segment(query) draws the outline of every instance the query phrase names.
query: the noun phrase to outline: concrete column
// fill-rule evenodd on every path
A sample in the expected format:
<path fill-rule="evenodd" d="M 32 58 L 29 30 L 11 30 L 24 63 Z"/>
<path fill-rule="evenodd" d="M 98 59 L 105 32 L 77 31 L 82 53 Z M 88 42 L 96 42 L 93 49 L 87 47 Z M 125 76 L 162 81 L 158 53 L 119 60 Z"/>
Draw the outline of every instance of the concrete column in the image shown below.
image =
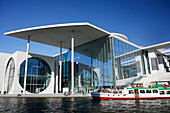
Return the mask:
<path fill-rule="evenodd" d="M 60 42 L 60 59 L 59 63 L 60 67 L 59 76 L 59 93 L 61 93 L 61 84 L 62 72 L 62 42 Z"/>
<path fill-rule="evenodd" d="M 58 67 L 59 63 L 59 59 L 57 59 L 59 58 L 55 59 L 55 75 L 54 79 L 55 77 L 54 86 L 54 93 L 58 93 L 59 92 L 58 89 L 58 83 L 59 85 L 58 80 L 58 75 L 59 77 L 58 69 L 59 65 Z"/>
<path fill-rule="evenodd" d="M 29 47 L 30 43 L 30 36 L 28 36 L 27 48 L 26 52 L 26 56 L 25 67 L 24 80 L 24 94 L 26 94 L 26 82 L 27 74 L 28 60 Z"/>
<path fill-rule="evenodd" d="M 112 62 L 111 60 L 112 66 L 112 72 L 114 77 L 113 78 L 113 88 L 116 88 L 116 76 L 115 72 L 116 68 L 115 70 L 116 66 L 115 65 L 115 60 L 114 47 L 114 39 L 113 38 L 115 37 L 109 37 L 110 45 L 110 50 L 111 56 Z M 112 48 L 112 49 L 111 50 L 111 48 Z"/>
<path fill-rule="evenodd" d="M 92 88 L 93 86 L 93 61 L 92 54 L 92 50 L 91 52 L 91 70 L 92 82 Z"/>
<path fill-rule="evenodd" d="M 73 95 L 74 93 L 74 33 L 72 32 L 71 45 L 71 52 L 72 50 L 71 57 L 71 87 L 72 91 L 71 91 Z"/>

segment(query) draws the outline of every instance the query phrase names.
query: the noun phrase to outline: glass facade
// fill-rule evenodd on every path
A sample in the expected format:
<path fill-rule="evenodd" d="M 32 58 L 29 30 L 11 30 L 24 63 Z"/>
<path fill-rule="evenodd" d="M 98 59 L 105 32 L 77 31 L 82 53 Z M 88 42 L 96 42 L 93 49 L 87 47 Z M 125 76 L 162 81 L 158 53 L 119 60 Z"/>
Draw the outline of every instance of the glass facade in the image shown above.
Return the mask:
<path fill-rule="evenodd" d="M 74 75 L 74 86 L 76 87 L 73 89 L 78 91 L 82 90 L 85 92 L 86 92 L 90 89 L 96 88 L 97 86 L 110 87 L 114 87 L 115 82 L 114 75 L 114 70 L 113 65 L 114 61 L 113 54 L 113 42 L 112 38 L 105 37 L 105 38 L 97 40 L 81 46 L 75 48 L 74 59 L 75 74 Z M 62 87 L 67 87 L 71 88 L 71 51 L 65 52 L 67 53 L 62 54 Z M 59 59 L 59 56 L 55 57 Z"/>
<path fill-rule="evenodd" d="M 114 51 L 115 57 L 119 56 L 132 51 L 139 49 L 139 48 L 136 47 L 123 41 L 113 37 L 114 43 Z M 132 57 L 131 59 L 133 59 Z"/>
<path fill-rule="evenodd" d="M 51 78 L 51 70 L 48 64 L 43 60 L 39 58 L 29 58 L 28 61 L 27 75 L 26 82 L 26 91 L 30 92 L 31 93 L 38 93 L 46 89 L 48 86 L 50 82 Z M 24 81 L 25 65 L 25 61 L 20 65 L 19 82 L 22 87 L 24 87 Z"/>
<path fill-rule="evenodd" d="M 118 80 L 134 77 L 138 75 L 139 72 L 140 74 L 142 70 L 141 67 L 141 63 L 145 63 L 143 61 L 142 51 L 132 52 L 134 53 L 127 53 L 138 49 L 140 49 L 136 47 L 123 41 L 116 38 L 112 38 L 114 39 L 114 47 L 115 61 L 116 79 Z"/>
<path fill-rule="evenodd" d="M 125 55 L 121 57 L 116 57 L 115 60 L 116 73 L 116 78 L 117 80 L 129 78 L 134 77 L 138 75 L 138 73 L 141 73 L 142 72 L 141 63 L 143 62 L 142 60 L 143 58 L 141 57 L 142 55 L 140 51 L 136 52 L 135 52 L 129 55 Z"/>
<path fill-rule="evenodd" d="M 109 37 L 105 37 L 105 38 L 100 39 L 80 46 L 75 48 L 74 59 L 74 68 L 75 66 L 74 75 L 74 91 L 77 91 L 82 90 L 86 92 L 87 92 L 89 88 L 93 89 L 99 86 L 104 87 L 116 87 L 115 82 L 117 80 L 119 80 L 134 77 L 138 75 L 138 73 L 142 72 L 141 64 L 143 60 L 142 53 L 142 51 L 133 52 L 132 54 L 129 54 L 129 52 L 139 49 L 138 47 L 134 46 L 126 41 L 121 41 L 123 40 L 114 37 L 110 38 Z M 62 55 L 62 88 L 67 87 L 71 88 L 71 52 L 69 49 L 69 51 L 63 54 Z M 57 59 L 59 59 L 59 56 L 56 56 Z M 126 54 L 128 55 L 123 55 Z"/>

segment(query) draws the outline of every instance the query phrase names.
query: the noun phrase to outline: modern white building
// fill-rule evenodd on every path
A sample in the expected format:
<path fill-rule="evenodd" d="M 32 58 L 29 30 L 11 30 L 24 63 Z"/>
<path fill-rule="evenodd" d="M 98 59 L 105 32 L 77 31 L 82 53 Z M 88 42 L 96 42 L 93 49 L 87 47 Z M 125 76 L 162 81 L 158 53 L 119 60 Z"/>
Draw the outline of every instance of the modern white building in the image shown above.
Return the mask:
<path fill-rule="evenodd" d="M 18 51 L 12 54 L 0 53 L 0 88 L 1 94 L 7 93 L 10 94 L 55 94 L 63 91 L 63 89 L 69 89 L 69 91 L 73 93 L 82 90 L 86 92 L 99 86 L 106 87 L 126 87 L 135 82 L 143 82 L 146 86 L 150 82 L 154 80 L 170 80 L 170 57 L 168 51 L 169 46 L 170 48 L 170 41 L 163 43 L 147 47 L 141 47 L 128 41 L 128 38 L 124 35 L 117 33 L 111 33 L 107 31 L 88 23 L 71 23 L 67 24 L 61 24 L 44 26 L 22 29 L 8 32 L 4 33 L 5 35 L 23 39 L 28 40 L 27 44 L 27 48 L 26 52 L 22 52 Z M 30 41 L 33 41 L 57 47 L 60 47 L 60 54 L 53 56 L 37 55 L 39 54 L 29 53 Z M 67 52 L 62 53 L 62 48 L 68 49 Z"/>

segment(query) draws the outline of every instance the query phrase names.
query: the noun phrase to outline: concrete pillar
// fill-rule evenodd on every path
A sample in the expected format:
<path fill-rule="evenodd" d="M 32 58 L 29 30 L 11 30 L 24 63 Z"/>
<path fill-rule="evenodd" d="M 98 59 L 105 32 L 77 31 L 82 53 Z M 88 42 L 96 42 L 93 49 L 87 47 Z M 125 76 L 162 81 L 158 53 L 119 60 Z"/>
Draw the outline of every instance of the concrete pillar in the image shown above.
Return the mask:
<path fill-rule="evenodd" d="M 59 76 L 59 93 L 61 93 L 61 84 L 62 72 L 62 42 L 60 42 L 60 59 L 59 63 L 60 67 Z"/>
<path fill-rule="evenodd" d="M 114 46 L 114 37 L 109 37 L 110 46 L 111 60 L 112 58 L 111 64 L 112 62 L 112 73 L 114 77 L 113 78 L 113 88 L 116 88 L 116 76 L 115 72 L 116 68 L 115 61 Z"/>
<path fill-rule="evenodd" d="M 29 47 L 30 43 L 30 36 L 28 36 L 27 48 L 26 53 L 25 67 L 24 80 L 24 94 L 26 94 L 26 82 L 27 74 L 28 60 Z"/>
<path fill-rule="evenodd" d="M 72 91 L 71 91 L 73 95 L 74 93 L 74 33 L 72 32 L 71 45 L 71 52 L 72 50 L 71 57 L 71 87 Z"/>
<path fill-rule="evenodd" d="M 57 58 L 55 61 L 55 75 L 54 79 L 55 77 L 54 86 L 54 93 L 58 93 L 59 92 L 58 87 L 59 87 L 58 84 L 59 84 L 58 80 L 59 72 L 58 74 L 58 69 L 59 65 L 58 67 L 59 63 L 59 59 Z"/>
<path fill-rule="evenodd" d="M 93 71 L 93 62 L 92 51 L 91 52 L 91 70 L 92 82 L 92 88 L 94 86 L 93 83 L 94 78 Z"/>

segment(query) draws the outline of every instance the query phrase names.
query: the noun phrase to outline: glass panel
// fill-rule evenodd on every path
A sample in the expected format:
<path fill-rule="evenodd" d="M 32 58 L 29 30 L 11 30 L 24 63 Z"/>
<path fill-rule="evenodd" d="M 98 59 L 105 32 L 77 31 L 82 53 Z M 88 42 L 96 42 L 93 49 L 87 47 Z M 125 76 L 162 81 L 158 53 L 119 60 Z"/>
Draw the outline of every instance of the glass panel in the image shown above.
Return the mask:
<path fill-rule="evenodd" d="M 110 42 L 111 43 L 108 37 L 105 37 L 105 38 L 92 42 L 89 43 L 75 48 L 74 59 L 75 57 L 75 71 L 74 69 L 75 74 L 73 75 L 75 75 L 74 80 L 75 78 L 74 85 L 76 90 L 84 90 L 82 91 L 87 92 L 90 90 L 88 89 L 93 89 L 97 87 L 97 86 L 101 86 L 106 87 L 113 86 L 113 81 L 114 77 L 112 63 L 112 52 L 113 50 L 111 48 Z M 63 54 L 64 57 L 65 55 L 65 59 L 63 59 L 63 65 L 62 70 L 63 70 L 62 78 L 63 84 L 62 82 L 62 87 L 70 87 L 71 85 L 71 69 L 70 71 L 71 64 L 70 66 L 71 62 L 70 55 L 71 51 L 69 51 Z M 65 81 L 67 81 L 66 78 L 68 79 L 68 82 Z M 55 57 L 58 58 L 59 56 Z"/>

